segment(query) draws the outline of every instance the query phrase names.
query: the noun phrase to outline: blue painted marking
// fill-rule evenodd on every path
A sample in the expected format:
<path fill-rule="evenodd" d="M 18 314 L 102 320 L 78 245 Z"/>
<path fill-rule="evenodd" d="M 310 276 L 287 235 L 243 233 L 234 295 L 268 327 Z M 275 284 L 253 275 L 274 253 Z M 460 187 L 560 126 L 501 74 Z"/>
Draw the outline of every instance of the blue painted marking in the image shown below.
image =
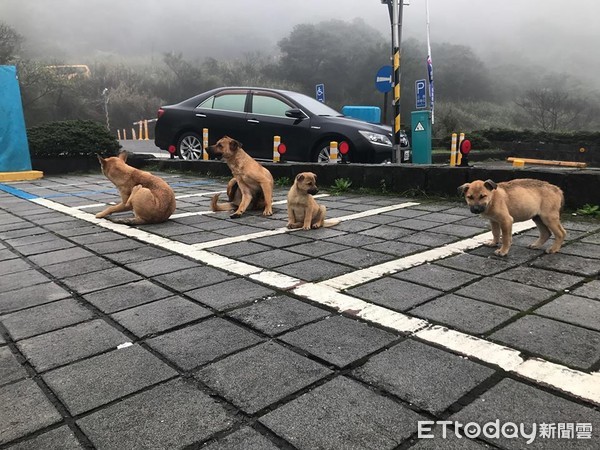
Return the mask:
<path fill-rule="evenodd" d="M 0 190 L 10 194 L 19 198 L 25 199 L 28 200 L 39 198 L 39 196 L 33 195 L 29 193 L 13 187 L 4 184 L 0 184 Z"/>

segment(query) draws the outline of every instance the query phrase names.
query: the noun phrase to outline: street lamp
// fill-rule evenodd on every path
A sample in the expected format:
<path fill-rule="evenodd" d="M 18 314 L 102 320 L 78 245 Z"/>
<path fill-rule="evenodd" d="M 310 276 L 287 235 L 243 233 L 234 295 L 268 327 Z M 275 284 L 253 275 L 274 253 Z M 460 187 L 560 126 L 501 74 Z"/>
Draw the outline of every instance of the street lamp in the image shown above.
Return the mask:
<path fill-rule="evenodd" d="M 402 19 L 404 0 L 381 0 L 381 4 L 387 4 L 389 11 L 392 35 L 393 82 L 394 90 L 394 97 L 393 101 L 394 113 L 394 124 L 393 129 L 394 133 L 392 159 L 392 162 L 408 163 L 410 158 L 410 150 L 406 150 L 402 151 L 400 143 L 401 137 L 401 131 L 400 127 L 401 123 L 401 94 L 400 90 L 401 76 L 400 58 L 401 48 L 401 39 Z"/>

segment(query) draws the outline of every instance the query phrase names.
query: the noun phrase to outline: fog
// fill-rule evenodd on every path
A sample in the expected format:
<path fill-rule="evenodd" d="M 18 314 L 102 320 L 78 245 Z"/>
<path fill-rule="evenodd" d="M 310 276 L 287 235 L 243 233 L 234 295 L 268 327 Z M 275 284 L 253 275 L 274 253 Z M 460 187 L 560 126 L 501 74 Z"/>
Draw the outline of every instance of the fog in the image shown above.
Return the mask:
<path fill-rule="evenodd" d="M 95 59 L 116 57 L 160 59 L 164 52 L 182 52 L 186 58 L 234 59 L 246 53 L 277 54 L 277 42 L 289 34 L 295 25 L 302 23 L 315 23 L 335 19 L 347 21 L 361 19 L 388 38 L 390 26 L 387 6 L 376 0 L 144 0 L 0 0 L 0 20 L 10 25 L 26 38 L 26 53 L 33 57 L 53 58 L 73 63 L 87 63 Z M 540 66 L 541 70 L 566 72 L 596 88 L 600 88 L 600 53 L 596 48 L 600 41 L 600 29 L 595 22 L 600 14 L 600 2 L 589 0 L 570 2 L 551 0 L 430 0 L 431 44 L 446 42 L 469 45 L 490 67 L 513 64 Z M 415 38 L 425 42 L 425 0 L 413 0 L 404 9 L 402 39 Z"/>

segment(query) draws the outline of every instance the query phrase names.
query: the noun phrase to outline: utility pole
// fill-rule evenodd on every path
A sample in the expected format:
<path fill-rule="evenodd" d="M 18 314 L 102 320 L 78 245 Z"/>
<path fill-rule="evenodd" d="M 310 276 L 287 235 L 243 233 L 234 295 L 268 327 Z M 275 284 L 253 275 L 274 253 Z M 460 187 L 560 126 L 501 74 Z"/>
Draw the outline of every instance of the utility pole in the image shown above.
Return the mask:
<path fill-rule="evenodd" d="M 394 118 L 393 134 L 394 136 L 392 158 L 392 162 L 408 163 L 410 158 L 410 154 L 409 150 L 402 151 L 400 143 L 401 119 L 401 67 L 400 63 L 401 55 L 401 39 L 403 6 L 403 0 L 381 0 L 381 4 L 387 4 L 389 12 L 392 34 L 393 83 L 393 88 L 394 96 L 393 100 Z"/>

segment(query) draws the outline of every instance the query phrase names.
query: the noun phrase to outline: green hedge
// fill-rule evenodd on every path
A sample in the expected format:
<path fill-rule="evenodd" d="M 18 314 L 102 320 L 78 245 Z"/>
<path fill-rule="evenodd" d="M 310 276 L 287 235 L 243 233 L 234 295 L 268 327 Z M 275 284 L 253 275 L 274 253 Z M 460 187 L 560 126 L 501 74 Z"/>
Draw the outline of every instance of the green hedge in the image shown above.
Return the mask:
<path fill-rule="evenodd" d="M 112 156 L 117 155 L 121 147 L 117 140 L 107 130 L 103 125 L 97 122 L 84 120 L 75 120 L 71 121 L 50 122 L 27 130 L 30 153 L 32 157 L 95 157 L 96 153 L 105 156 Z"/>

